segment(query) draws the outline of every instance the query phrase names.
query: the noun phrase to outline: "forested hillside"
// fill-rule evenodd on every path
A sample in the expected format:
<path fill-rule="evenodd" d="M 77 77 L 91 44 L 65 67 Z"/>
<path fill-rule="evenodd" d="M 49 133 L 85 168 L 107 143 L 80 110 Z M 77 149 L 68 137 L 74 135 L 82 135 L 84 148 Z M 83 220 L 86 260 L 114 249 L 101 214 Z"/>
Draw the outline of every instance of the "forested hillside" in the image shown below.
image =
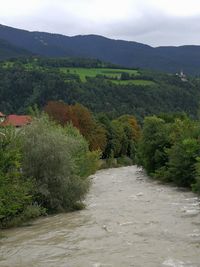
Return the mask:
<path fill-rule="evenodd" d="M 122 69 L 108 65 L 97 60 L 92 61 L 80 59 L 73 60 L 69 59 L 45 59 L 32 58 L 2 62 L 0 66 L 0 111 L 6 113 L 26 113 L 29 106 L 36 104 L 42 108 L 49 100 L 61 100 L 69 104 L 80 103 L 87 107 L 95 113 L 104 112 L 113 118 L 125 114 L 133 114 L 139 119 L 143 119 L 146 115 L 157 114 L 163 112 L 185 112 L 191 116 L 195 117 L 197 113 L 199 102 L 199 80 L 193 78 L 183 82 L 180 77 L 174 75 L 170 75 L 154 72 L 148 72 L 136 69 Z"/>
<path fill-rule="evenodd" d="M 178 72 L 183 69 L 186 72 L 192 74 L 200 74 L 200 63 L 199 59 L 200 51 L 200 46 L 160 47 L 155 48 L 141 43 L 119 40 L 115 40 L 96 35 L 90 35 L 69 37 L 64 35 L 40 32 L 31 32 L 2 25 L 0 25 L 0 38 L 8 42 L 12 45 L 17 46 L 29 51 L 34 54 L 37 55 L 49 57 L 64 57 L 68 56 L 73 57 L 98 58 L 98 59 L 128 67 L 138 67 L 146 69 L 151 69 L 168 72 Z M 13 53 L 5 53 L 7 59 L 18 55 L 13 55 Z M 0 46 L 0 59 L 6 58 L 1 56 L 2 51 Z"/>
<path fill-rule="evenodd" d="M 23 57 L 31 56 L 32 54 L 32 53 L 22 48 L 12 45 L 6 41 L 0 39 L 0 59 L 5 59 L 13 57 L 21 57 L 25 56 Z"/>

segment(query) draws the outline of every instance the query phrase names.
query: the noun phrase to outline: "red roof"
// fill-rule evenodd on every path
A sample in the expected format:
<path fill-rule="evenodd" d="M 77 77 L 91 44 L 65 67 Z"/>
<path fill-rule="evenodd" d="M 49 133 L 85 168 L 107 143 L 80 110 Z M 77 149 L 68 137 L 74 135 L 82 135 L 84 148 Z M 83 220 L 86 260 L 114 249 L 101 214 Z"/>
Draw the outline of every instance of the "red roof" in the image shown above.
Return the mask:
<path fill-rule="evenodd" d="M 16 127 L 20 127 L 28 124 L 32 121 L 31 117 L 26 115 L 8 115 L 5 120 L 5 121 L 1 123 L 1 126 L 7 126 L 11 125 Z"/>
<path fill-rule="evenodd" d="M 5 115 L 4 114 L 0 112 L 0 117 L 5 117 Z"/>

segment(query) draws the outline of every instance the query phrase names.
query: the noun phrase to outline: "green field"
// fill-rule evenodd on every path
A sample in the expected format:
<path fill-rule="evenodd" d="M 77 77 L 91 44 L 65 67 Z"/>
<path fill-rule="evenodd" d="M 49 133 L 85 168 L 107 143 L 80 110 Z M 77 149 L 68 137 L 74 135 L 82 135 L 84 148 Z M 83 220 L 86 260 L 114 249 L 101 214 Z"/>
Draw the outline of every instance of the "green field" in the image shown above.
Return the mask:
<path fill-rule="evenodd" d="M 61 73 L 66 74 L 74 74 L 79 76 L 81 81 L 84 82 L 86 81 L 86 77 L 95 77 L 98 75 L 104 76 L 106 78 L 105 79 L 109 80 L 114 83 L 120 85 L 126 85 L 131 84 L 143 86 L 148 86 L 155 85 L 156 83 L 150 80 L 146 80 L 140 79 L 140 73 L 138 70 L 134 69 L 125 69 L 103 68 L 93 68 L 73 67 L 54 67 L 55 69 L 60 70 Z M 32 71 L 33 70 L 37 70 L 44 71 L 48 70 L 48 67 L 46 67 L 38 65 L 37 61 L 29 63 L 27 63 L 23 64 L 26 70 Z M 7 61 L 3 63 L 3 67 L 5 68 L 9 68 L 13 67 L 14 62 Z M 127 73 L 130 75 L 130 79 L 128 80 L 121 80 L 121 74 L 123 73 Z M 67 82 L 70 80 L 66 79 L 65 81 Z M 134 77 L 135 78 L 131 79 L 131 76 Z"/>
<path fill-rule="evenodd" d="M 139 75 L 138 71 L 137 70 L 123 69 L 118 69 L 100 68 L 74 68 L 71 67 L 67 68 L 60 68 L 60 71 L 64 73 L 76 74 L 80 76 L 81 81 L 86 81 L 86 77 L 95 77 L 98 75 L 104 75 L 108 78 L 119 78 L 121 77 L 121 73 L 124 72 L 129 73 L 129 75 L 135 75 L 133 76 Z"/>

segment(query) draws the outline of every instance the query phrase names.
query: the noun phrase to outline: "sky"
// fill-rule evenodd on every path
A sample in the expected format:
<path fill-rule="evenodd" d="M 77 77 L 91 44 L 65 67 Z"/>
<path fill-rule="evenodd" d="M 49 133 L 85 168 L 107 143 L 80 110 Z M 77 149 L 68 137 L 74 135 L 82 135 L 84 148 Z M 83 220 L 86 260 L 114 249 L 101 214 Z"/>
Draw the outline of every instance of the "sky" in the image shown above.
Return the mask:
<path fill-rule="evenodd" d="M 200 0 L 0 0 L 0 24 L 33 31 L 44 31 L 54 33 L 58 33 L 70 36 L 86 34 L 96 34 L 105 36 L 109 38 L 141 42 L 152 46 L 173 45 L 184 45 L 193 44 L 200 45 Z"/>

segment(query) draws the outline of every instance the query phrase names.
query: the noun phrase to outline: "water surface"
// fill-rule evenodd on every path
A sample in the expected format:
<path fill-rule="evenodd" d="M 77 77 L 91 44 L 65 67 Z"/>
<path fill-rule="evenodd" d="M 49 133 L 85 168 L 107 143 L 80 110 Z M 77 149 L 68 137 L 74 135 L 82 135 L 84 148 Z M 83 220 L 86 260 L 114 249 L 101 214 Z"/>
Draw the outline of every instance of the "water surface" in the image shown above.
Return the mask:
<path fill-rule="evenodd" d="M 0 267 L 99 267 L 103 266 L 122 267 L 132 266 L 137 267 L 161 267 L 165 266 L 180 267 L 200 267 L 200 221 L 199 200 L 193 193 L 181 190 L 177 188 L 159 184 L 148 179 L 142 171 L 135 166 L 103 170 L 92 176 L 93 185 L 86 201 L 87 208 L 81 211 L 42 218 L 33 222 L 31 226 L 11 229 L 3 232 L 6 237 L 0 240 Z"/>

